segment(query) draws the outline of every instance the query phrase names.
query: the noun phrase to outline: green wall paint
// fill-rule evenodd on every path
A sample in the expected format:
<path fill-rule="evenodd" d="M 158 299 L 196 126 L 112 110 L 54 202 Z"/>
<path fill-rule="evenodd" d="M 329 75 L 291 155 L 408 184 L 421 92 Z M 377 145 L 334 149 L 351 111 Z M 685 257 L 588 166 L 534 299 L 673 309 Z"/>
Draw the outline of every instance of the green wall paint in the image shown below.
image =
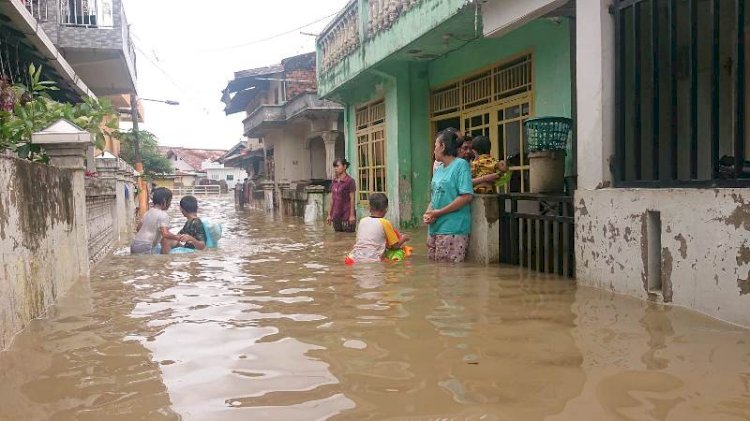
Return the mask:
<path fill-rule="evenodd" d="M 450 53 L 445 57 L 431 62 L 429 66 L 430 85 L 436 87 L 490 65 L 524 52 L 532 52 L 534 57 L 535 112 L 537 116 L 571 116 L 571 76 L 569 38 L 569 22 L 563 19 L 558 23 L 540 18 L 498 39 L 492 38 L 483 38 L 472 42 L 465 47 Z"/>
<path fill-rule="evenodd" d="M 366 26 L 368 22 L 368 8 L 367 1 L 361 0 L 359 6 L 360 39 L 364 40 L 360 47 L 329 70 L 318 74 L 318 92 L 321 97 L 327 97 L 343 85 L 354 78 L 367 69 L 379 63 L 446 21 L 466 7 L 470 7 L 473 13 L 472 2 L 467 0 L 424 0 L 402 16 L 387 30 L 378 34 L 373 39 L 367 39 L 363 36 L 366 32 Z M 321 63 L 321 51 L 318 49 L 318 62 Z"/>
<path fill-rule="evenodd" d="M 352 176 L 356 178 L 357 170 L 356 141 L 353 115 L 357 105 L 382 98 L 386 99 L 387 173 L 387 191 L 391 204 L 388 217 L 403 227 L 418 226 L 428 203 L 432 164 L 432 143 L 429 116 L 429 94 L 431 89 L 523 52 L 530 51 L 534 53 L 535 115 L 571 116 L 571 86 L 569 36 L 569 23 L 565 19 L 558 23 L 545 20 L 537 20 L 501 38 L 479 39 L 471 42 L 439 59 L 428 62 L 406 61 L 402 55 L 395 55 L 374 66 L 364 69 L 342 89 L 337 90 L 335 99 L 346 104 L 346 133 L 347 155 L 352 164 Z M 367 209 L 359 209 L 360 214 L 366 214 Z"/>

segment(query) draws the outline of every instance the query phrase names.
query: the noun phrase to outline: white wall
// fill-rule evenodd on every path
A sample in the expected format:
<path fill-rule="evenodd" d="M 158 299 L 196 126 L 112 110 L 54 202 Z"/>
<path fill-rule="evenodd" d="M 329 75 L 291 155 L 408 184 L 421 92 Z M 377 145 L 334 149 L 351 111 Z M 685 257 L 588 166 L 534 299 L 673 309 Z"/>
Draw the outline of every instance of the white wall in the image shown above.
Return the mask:
<path fill-rule="evenodd" d="M 579 190 L 576 194 L 576 261 L 578 282 L 583 285 L 592 286 L 647 299 L 646 285 L 649 254 L 648 211 L 659 212 L 661 221 L 660 254 L 657 258 L 661 274 L 662 293 L 652 298 L 691 308 L 720 319 L 750 327 L 750 223 L 750 189 L 604 189 L 596 191 Z"/>
<path fill-rule="evenodd" d="M 206 175 L 209 180 L 223 180 L 227 182 L 228 188 L 233 189 L 238 181 L 242 181 L 248 176 L 244 170 L 239 168 L 228 167 L 226 168 L 210 168 L 206 169 Z M 228 180 L 228 176 L 231 176 L 232 180 Z"/>
<path fill-rule="evenodd" d="M 538 17 L 542 16 L 567 2 L 569 0 L 490 0 L 482 5 L 482 14 L 484 35 L 490 37 L 501 37 L 514 29 L 519 27 Z"/>

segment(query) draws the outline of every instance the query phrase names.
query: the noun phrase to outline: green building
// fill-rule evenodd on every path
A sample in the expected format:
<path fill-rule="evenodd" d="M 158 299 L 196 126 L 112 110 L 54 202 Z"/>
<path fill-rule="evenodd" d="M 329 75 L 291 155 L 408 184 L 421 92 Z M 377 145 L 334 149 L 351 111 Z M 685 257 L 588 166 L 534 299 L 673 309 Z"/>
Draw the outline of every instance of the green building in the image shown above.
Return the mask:
<path fill-rule="evenodd" d="M 525 155 L 523 122 L 531 116 L 573 116 L 571 46 L 572 20 L 567 16 L 573 12 L 567 1 L 531 0 L 522 1 L 410 0 L 352 0 L 317 39 L 319 96 L 344 104 L 346 149 L 358 188 L 357 200 L 361 211 L 366 209 L 369 192 L 385 192 L 391 200 L 390 217 L 402 226 L 417 226 L 428 203 L 433 160 L 433 143 L 437 132 L 448 127 L 491 137 L 494 157 L 507 158 L 514 174 L 509 191 L 523 192 L 528 190 L 528 159 Z"/>

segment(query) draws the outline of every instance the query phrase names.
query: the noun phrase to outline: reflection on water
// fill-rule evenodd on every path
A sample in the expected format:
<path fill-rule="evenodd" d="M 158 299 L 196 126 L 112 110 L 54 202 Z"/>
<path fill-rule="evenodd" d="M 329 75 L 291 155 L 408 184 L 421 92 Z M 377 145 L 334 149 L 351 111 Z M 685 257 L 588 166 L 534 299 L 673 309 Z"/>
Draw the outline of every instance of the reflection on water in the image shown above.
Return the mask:
<path fill-rule="evenodd" d="M 46 319 L 34 322 L 0 358 L 0 419 L 39 420 L 241 420 L 382 419 L 571 420 L 592 419 L 659 420 L 750 419 L 750 333 L 678 308 L 666 308 L 597 291 L 576 288 L 570 280 L 534 275 L 517 268 L 435 265 L 418 256 L 404 264 L 343 266 L 342 257 L 352 244 L 353 236 L 254 211 L 235 211 L 227 198 L 202 204 L 203 213 L 226 226 L 220 250 L 192 255 L 135 258 L 121 252 L 101 265 L 87 282 L 78 283 Z M 424 234 L 417 233 L 416 254 L 423 254 Z M 182 224 L 175 212 L 175 227 Z"/>

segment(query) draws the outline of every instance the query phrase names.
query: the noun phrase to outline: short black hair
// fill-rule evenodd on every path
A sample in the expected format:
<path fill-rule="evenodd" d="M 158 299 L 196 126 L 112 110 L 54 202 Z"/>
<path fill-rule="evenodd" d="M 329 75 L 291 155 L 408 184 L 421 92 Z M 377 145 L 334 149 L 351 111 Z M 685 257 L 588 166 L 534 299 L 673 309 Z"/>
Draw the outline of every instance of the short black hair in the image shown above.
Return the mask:
<path fill-rule="evenodd" d="M 345 159 L 347 158 L 336 158 L 333 162 L 333 167 L 339 164 L 343 165 L 347 170 L 350 166 L 350 163 Z"/>
<path fill-rule="evenodd" d="M 171 191 L 167 188 L 163 187 L 158 187 L 153 190 L 153 201 L 154 205 L 166 205 L 171 202 L 173 196 Z"/>
<path fill-rule="evenodd" d="M 379 212 L 386 211 L 388 207 L 388 199 L 386 195 L 382 193 L 373 193 L 369 195 L 369 205 L 371 210 Z"/>
<path fill-rule="evenodd" d="M 481 135 L 475 137 L 472 141 L 472 148 L 480 154 L 489 154 L 491 150 L 491 143 L 490 139 L 486 136 Z"/>
<path fill-rule="evenodd" d="M 193 213 L 197 212 L 198 208 L 198 203 L 197 199 L 193 196 L 188 195 L 183 197 L 180 201 L 180 207 L 189 213 Z"/>
<path fill-rule="evenodd" d="M 460 147 L 463 143 L 463 136 L 460 136 L 457 130 L 453 128 L 447 128 L 439 133 L 436 140 L 443 144 L 445 148 L 443 153 L 446 155 L 455 157 L 458 155 L 458 151 Z"/>

